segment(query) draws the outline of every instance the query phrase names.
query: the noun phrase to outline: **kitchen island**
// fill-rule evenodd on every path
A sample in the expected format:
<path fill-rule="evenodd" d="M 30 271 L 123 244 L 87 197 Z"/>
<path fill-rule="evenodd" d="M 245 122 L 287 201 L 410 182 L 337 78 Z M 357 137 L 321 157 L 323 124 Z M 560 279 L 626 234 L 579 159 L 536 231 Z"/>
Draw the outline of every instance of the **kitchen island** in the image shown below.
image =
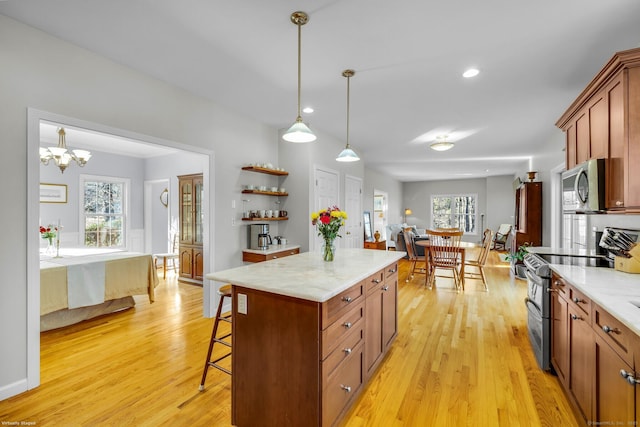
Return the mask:
<path fill-rule="evenodd" d="M 334 262 L 324 262 L 319 252 L 310 252 L 207 274 L 206 279 L 233 284 L 232 424 L 238 426 L 333 426 L 340 421 L 386 354 L 397 333 L 397 306 L 398 260 L 404 256 L 404 252 L 373 251 L 364 249 L 339 249 Z"/>

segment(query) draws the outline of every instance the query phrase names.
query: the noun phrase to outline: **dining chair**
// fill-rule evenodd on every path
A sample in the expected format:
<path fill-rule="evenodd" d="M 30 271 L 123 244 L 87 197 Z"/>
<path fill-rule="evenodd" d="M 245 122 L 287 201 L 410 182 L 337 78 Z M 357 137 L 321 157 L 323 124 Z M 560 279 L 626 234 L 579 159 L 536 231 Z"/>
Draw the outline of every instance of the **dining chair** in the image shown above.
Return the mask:
<path fill-rule="evenodd" d="M 492 245 L 492 249 L 499 250 L 506 250 L 506 244 L 512 229 L 512 224 L 500 224 L 499 228 L 495 234 L 494 240 Z"/>
<path fill-rule="evenodd" d="M 465 260 L 465 269 L 464 278 L 477 279 L 479 275 L 486 290 L 488 292 L 488 287 L 484 271 L 484 267 L 491 247 L 493 234 L 492 230 L 486 229 L 483 234 L 483 241 L 477 259 L 471 259 Z M 469 266 L 475 268 L 479 272 L 468 271 Z"/>
<path fill-rule="evenodd" d="M 432 289 L 436 284 L 437 269 L 451 270 L 453 276 L 438 276 L 443 277 L 453 278 L 455 284 L 456 290 L 464 289 L 464 285 L 458 268 L 460 264 L 460 244 L 463 233 L 461 230 L 427 230 L 426 234 L 428 235 L 430 241 L 429 248 L 429 267 L 430 271 L 429 282 L 429 288 Z"/>
<path fill-rule="evenodd" d="M 166 279 L 166 274 L 168 266 L 168 262 L 171 261 L 171 266 L 175 272 L 179 260 L 178 245 L 179 237 L 178 233 L 174 233 L 171 239 L 172 241 L 172 248 L 171 252 L 154 254 L 152 256 L 156 270 L 156 272 L 158 267 L 157 263 L 158 259 L 163 258 L 163 279 Z"/>
<path fill-rule="evenodd" d="M 423 257 L 417 254 L 417 249 L 415 243 L 415 235 L 410 227 L 403 230 L 403 234 L 405 245 L 405 249 L 407 253 L 411 266 L 408 272 L 407 276 L 405 280 L 407 283 L 411 279 L 413 279 L 415 273 L 427 274 L 427 264 L 426 253 Z M 424 267 L 416 271 L 417 263 L 424 263 Z"/>

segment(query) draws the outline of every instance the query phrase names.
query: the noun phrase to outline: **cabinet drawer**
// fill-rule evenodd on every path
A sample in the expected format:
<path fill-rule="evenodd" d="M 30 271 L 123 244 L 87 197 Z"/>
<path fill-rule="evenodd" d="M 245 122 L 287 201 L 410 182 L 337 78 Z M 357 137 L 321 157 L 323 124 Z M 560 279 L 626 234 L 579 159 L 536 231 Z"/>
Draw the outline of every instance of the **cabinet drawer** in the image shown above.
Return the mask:
<path fill-rule="evenodd" d="M 385 270 L 381 270 L 373 274 L 364 280 L 367 289 L 367 293 L 372 291 L 381 287 L 384 281 Z"/>
<path fill-rule="evenodd" d="M 561 297 L 566 299 L 569 291 L 569 286 L 567 282 L 562 278 L 554 273 L 552 275 L 552 280 L 550 285 L 552 289 L 556 291 Z"/>
<path fill-rule="evenodd" d="M 330 325 L 347 310 L 363 300 L 364 290 L 364 281 L 362 281 L 339 294 L 322 304 L 322 314 L 321 329 L 325 329 Z"/>
<path fill-rule="evenodd" d="M 580 310 L 587 316 L 591 316 L 591 300 L 582 293 L 573 287 L 569 285 L 569 296 L 570 300 L 574 303 L 576 307 Z"/>
<path fill-rule="evenodd" d="M 321 332 L 321 340 L 322 354 L 321 359 L 323 360 L 335 349 L 339 346 L 346 335 L 353 329 L 362 328 L 364 316 L 364 299 L 360 299 L 360 302 L 349 310 L 345 311 L 343 315 Z"/>
<path fill-rule="evenodd" d="M 325 378 L 332 374 L 335 369 L 345 360 L 346 360 L 356 347 L 361 343 L 364 336 L 364 322 L 357 322 L 357 325 L 349 329 L 344 338 L 340 343 L 322 362 L 322 377 Z"/>
<path fill-rule="evenodd" d="M 327 427 L 333 425 L 335 420 L 358 393 L 363 383 L 363 345 L 358 345 L 331 375 L 323 378 L 322 415 L 322 426 Z"/>
<path fill-rule="evenodd" d="M 393 280 L 397 277 L 398 273 L 399 263 L 396 261 L 388 266 L 384 269 L 385 281 Z"/>
<path fill-rule="evenodd" d="M 299 252 L 299 248 L 288 250 L 273 253 L 266 256 L 266 260 L 271 260 L 285 257 L 298 254 Z"/>
<path fill-rule="evenodd" d="M 628 364 L 633 366 L 633 356 L 632 345 L 636 336 L 627 327 L 596 304 L 593 304 L 593 328 L 600 337 Z"/>

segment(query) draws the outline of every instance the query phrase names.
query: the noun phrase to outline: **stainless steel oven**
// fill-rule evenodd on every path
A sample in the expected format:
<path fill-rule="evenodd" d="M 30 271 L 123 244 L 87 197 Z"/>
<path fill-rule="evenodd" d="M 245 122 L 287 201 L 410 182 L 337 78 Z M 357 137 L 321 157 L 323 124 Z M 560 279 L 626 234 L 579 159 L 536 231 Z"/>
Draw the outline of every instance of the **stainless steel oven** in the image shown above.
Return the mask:
<path fill-rule="evenodd" d="M 539 366 L 542 370 L 547 370 L 551 369 L 551 324 L 550 316 L 551 306 L 551 298 L 548 290 L 550 285 L 550 269 L 548 263 L 542 258 L 536 254 L 528 253 L 523 260 L 526 267 L 527 287 L 527 296 L 524 301 L 527 307 L 528 325 L 528 333 L 532 348 Z"/>

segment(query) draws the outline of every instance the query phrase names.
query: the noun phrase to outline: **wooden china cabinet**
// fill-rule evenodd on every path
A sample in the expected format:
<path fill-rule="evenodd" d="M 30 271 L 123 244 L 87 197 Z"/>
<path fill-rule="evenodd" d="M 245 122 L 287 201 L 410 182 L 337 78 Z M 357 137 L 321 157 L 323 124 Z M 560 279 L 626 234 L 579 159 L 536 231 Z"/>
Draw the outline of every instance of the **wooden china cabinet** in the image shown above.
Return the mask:
<path fill-rule="evenodd" d="M 188 175 L 178 176 L 179 186 L 179 226 L 180 230 L 179 251 L 179 281 L 199 285 L 203 284 L 204 257 L 203 252 L 203 216 L 202 203 L 204 186 L 203 188 L 203 174 Z"/>

